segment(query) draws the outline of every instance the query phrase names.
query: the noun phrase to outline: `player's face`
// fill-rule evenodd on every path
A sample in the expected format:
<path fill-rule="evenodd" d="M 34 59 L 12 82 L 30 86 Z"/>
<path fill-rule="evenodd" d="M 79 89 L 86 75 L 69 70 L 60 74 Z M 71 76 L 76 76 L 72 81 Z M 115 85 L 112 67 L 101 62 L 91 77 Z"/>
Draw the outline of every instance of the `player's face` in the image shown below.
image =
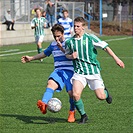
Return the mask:
<path fill-rule="evenodd" d="M 56 30 L 53 34 L 55 40 L 58 42 L 58 41 L 63 42 L 64 38 L 64 34 L 62 34 L 62 32 Z"/>
<path fill-rule="evenodd" d="M 84 31 L 84 27 L 83 27 L 81 22 L 74 22 L 74 31 L 76 34 L 80 34 Z"/>
<path fill-rule="evenodd" d="M 41 16 L 41 12 L 39 9 L 37 10 L 36 11 L 37 16 Z"/>
<path fill-rule="evenodd" d="M 68 17 L 68 13 L 66 12 L 63 13 L 64 18 L 67 18 Z"/>

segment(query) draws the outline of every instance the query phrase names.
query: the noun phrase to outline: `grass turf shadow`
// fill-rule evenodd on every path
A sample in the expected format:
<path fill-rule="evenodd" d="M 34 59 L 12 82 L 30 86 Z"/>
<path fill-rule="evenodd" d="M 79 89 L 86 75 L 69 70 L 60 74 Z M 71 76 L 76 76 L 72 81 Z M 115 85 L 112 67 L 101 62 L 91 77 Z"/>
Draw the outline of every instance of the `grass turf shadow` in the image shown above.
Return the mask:
<path fill-rule="evenodd" d="M 63 123 L 67 122 L 67 120 L 63 118 L 48 117 L 34 116 L 27 116 L 23 115 L 9 114 L 0 114 L 1 117 L 8 117 L 12 118 L 12 117 L 17 119 L 18 120 L 25 122 L 27 124 L 52 124 L 58 122 L 59 123 Z"/>

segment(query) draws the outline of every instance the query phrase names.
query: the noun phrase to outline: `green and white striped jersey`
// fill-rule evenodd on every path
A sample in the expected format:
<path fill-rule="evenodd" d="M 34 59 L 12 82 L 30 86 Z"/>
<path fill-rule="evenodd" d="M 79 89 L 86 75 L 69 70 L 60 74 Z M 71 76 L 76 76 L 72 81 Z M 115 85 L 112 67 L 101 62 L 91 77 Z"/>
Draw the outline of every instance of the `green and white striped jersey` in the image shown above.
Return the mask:
<path fill-rule="evenodd" d="M 105 42 L 100 40 L 99 38 L 92 34 L 88 34 L 86 33 L 80 38 L 75 38 L 75 36 L 74 36 L 66 41 L 65 45 L 66 49 L 65 54 L 70 54 L 74 52 L 77 52 L 77 58 L 73 60 L 74 69 L 75 73 L 86 75 L 90 75 L 97 74 L 99 73 L 101 68 L 100 69 L 100 65 L 97 59 L 96 60 L 97 56 L 97 52 L 96 48 L 100 48 L 103 49 L 109 45 Z"/>
<path fill-rule="evenodd" d="M 31 27 L 36 25 L 36 24 L 39 26 L 35 27 L 35 30 L 34 35 L 37 36 L 44 35 L 44 24 L 46 23 L 46 19 L 43 17 L 41 17 L 39 18 L 36 17 L 32 19 L 31 23 Z"/>

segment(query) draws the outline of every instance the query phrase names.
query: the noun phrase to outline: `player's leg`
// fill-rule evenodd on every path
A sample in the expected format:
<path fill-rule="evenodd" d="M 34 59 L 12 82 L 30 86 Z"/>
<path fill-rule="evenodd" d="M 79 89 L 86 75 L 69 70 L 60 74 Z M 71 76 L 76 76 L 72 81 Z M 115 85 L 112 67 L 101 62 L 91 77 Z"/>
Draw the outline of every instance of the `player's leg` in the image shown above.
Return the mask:
<path fill-rule="evenodd" d="M 84 106 L 83 102 L 81 98 L 81 95 L 83 90 L 86 85 L 86 82 L 85 77 L 84 79 L 81 75 L 77 74 L 74 74 L 74 76 L 72 78 L 73 89 L 73 93 L 74 101 L 76 108 L 77 109 L 81 116 L 81 118 L 79 124 L 84 124 L 88 119 L 88 115 L 87 117 L 86 113 L 84 109 Z"/>
<path fill-rule="evenodd" d="M 38 41 L 37 46 L 38 54 L 42 52 L 42 42 L 40 41 Z"/>
<path fill-rule="evenodd" d="M 40 111 L 44 114 L 46 114 L 47 110 L 46 111 L 47 107 L 47 104 L 49 100 L 53 97 L 54 91 L 58 88 L 58 84 L 52 79 L 49 79 L 47 84 L 46 91 L 44 92 L 42 100 L 38 100 L 37 105 L 39 109 L 40 107 Z"/>
<path fill-rule="evenodd" d="M 75 107 L 73 98 L 72 85 L 70 81 L 70 79 L 71 79 L 73 75 L 73 71 L 68 70 L 64 70 L 62 74 L 63 79 L 65 83 L 66 89 L 67 92 L 69 96 L 69 100 L 70 106 L 68 118 L 68 122 L 74 122 L 75 120 Z"/>
<path fill-rule="evenodd" d="M 36 37 L 37 48 L 38 54 L 42 52 L 42 44 L 44 37 L 43 35 Z M 40 59 L 41 63 L 43 60 L 44 59 Z"/>
<path fill-rule="evenodd" d="M 96 79 L 90 80 L 88 81 L 89 87 L 93 90 L 94 90 L 96 95 L 98 99 L 103 100 L 107 99 L 106 100 L 108 104 L 109 102 L 109 105 L 112 101 L 112 98 L 108 91 L 105 87 L 102 79 L 100 75 L 101 74 L 98 74 L 94 75 L 94 77 Z"/>
<path fill-rule="evenodd" d="M 36 37 L 36 40 L 38 53 L 41 53 L 42 51 L 42 44 L 44 37 L 43 35 Z"/>
<path fill-rule="evenodd" d="M 110 104 L 112 103 L 112 98 L 107 89 L 105 88 L 97 88 L 95 91 L 95 93 L 98 99 L 103 100 L 107 99 L 106 100 L 109 105 Z"/>
<path fill-rule="evenodd" d="M 48 101 L 52 98 L 55 90 L 61 91 L 64 86 L 64 84 L 61 77 L 58 75 L 58 71 L 54 71 L 54 73 L 53 71 L 49 77 L 48 83 L 47 84 L 46 91 L 44 92 L 42 100 L 39 100 L 37 103 L 38 108 L 40 108 L 41 112 L 44 114 L 46 114 L 47 110 L 45 109 L 47 109 L 47 105 Z"/>
<path fill-rule="evenodd" d="M 69 99 L 70 107 L 69 111 L 68 120 L 66 121 L 71 122 L 75 122 L 75 112 L 76 112 L 75 108 L 75 104 L 74 103 L 72 90 L 70 90 L 69 92 L 68 90 Z"/>

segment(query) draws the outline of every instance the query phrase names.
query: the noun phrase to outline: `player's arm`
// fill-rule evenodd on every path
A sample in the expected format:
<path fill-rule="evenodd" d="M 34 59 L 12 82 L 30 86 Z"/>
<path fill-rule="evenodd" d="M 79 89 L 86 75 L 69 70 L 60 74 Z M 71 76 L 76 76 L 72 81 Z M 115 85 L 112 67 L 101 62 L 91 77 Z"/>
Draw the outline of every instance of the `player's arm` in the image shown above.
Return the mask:
<path fill-rule="evenodd" d="M 63 48 L 61 43 L 57 43 L 57 45 L 64 54 L 65 52 L 65 50 Z"/>
<path fill-rule="evenodd" d="M 66 40 L 65 45 L 65 54 L 66 58 L 71 59 L 76 59 L 77 57 L 77 52 L 75 51 L 71 51 L 69 45 L 69 44 Z"/>
<path fill-rule="evenodd" d="M 66 54 L 66 57 L 69 59 L 76 59 L 77 57 L 77 52 L 73 52 L 72 54 Z"/>
<path fill-rule="evenodd" d="M 73 22 L 71 20 L 70 25 L 71 28 L 70 29 L 70 34 L 74 33 L 73 32 Z"/>
<path fill-rule="evenodd" d="M 76 51 L 72 53 L 70 51 L 68 47 L 66 47 L 65 52 L 66 58 L 71 59 L 76 59 L 77 57 L 77 52 Z"/>
<path fill-rule="evenodd" d="M 23 56 L 21 57 L 21 61 L 22 63 L 26 63 L 34 60 L 38 60 L 46 57 L 46 54 L 45 56 L 44 52 L 41 53 L 34 56 Z"/>
<path fill-rule="evenodd" d="M 94 37 L 92 41 L 92 42 L 94 46 L 98 48 L 102 48 L 104 50 L 115 60 L 116 64 L 122 68 L 124 68 L 125 67 L 123 62 L 119 59 L 111 49 L 112 48 L 109 48 L 107 43 L 105 41 L 101 41 L 99 38 L 94 35 L 92 36 Z"/>
<path fill-rule="evenodd" d="M 38 25 L 35 21 L 34 18 L 31 22 L 31 29 L 35 29 Z"/>
<path fill-rule="evenodd" d="M 111 49 L 111 47 L 110 49 L 107 45 L 107 47 L 103 49 L 115 60 L 116 64 L 122 68 L 126 67 L 125 66 L 123 62 L 123 61 L 120 60 Z"/>
<path fill-rule="evenodd" d="M 36 24 L 34 25 L 33 26 L 32 24 L 31 29 L 35 29 L 38 25 Z"/>

